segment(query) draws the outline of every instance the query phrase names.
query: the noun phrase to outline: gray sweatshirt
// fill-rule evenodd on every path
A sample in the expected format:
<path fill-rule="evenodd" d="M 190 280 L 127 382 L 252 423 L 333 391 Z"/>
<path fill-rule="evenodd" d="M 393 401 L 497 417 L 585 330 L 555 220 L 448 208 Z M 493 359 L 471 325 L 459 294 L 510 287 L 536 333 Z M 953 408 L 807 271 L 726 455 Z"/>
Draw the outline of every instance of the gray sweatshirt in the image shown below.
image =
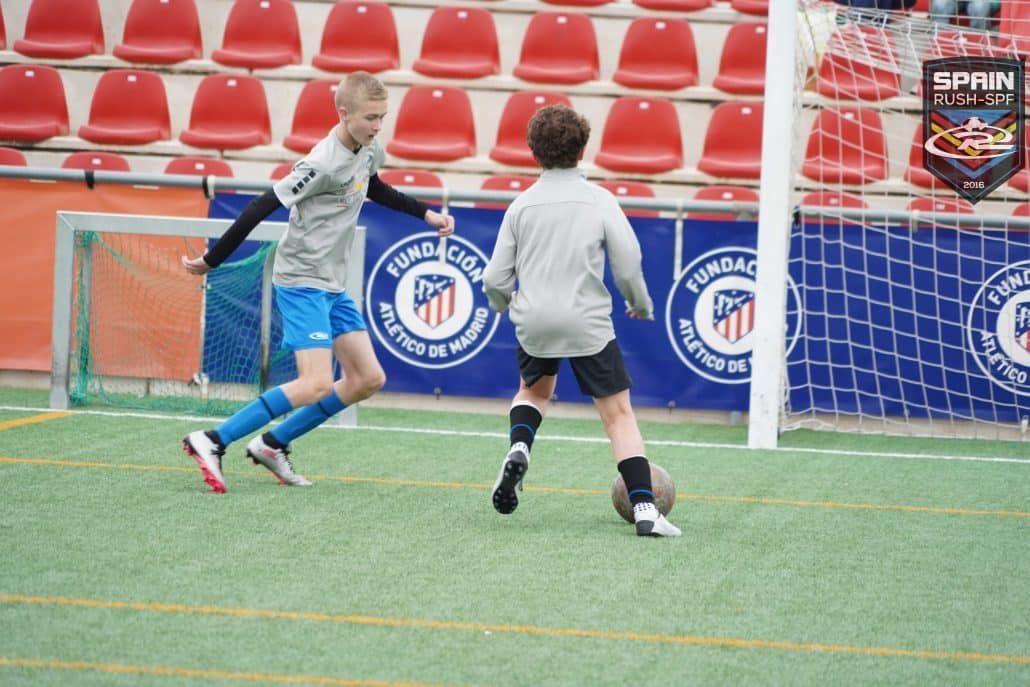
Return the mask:
<path fill-rule="evenodd" d="M 616 285 L 631 309 L 642 318 L 650 318 L 654 308 L 643 277 L 639 244 L 632 228 L 611 192 L 587 181 L 578 168 L 544 170 L 537 181 L 512 202 L 503 219 L 492 256 L 483 276 L 484 290 L 493 309 L 501 313 L 507 308 L 521 346 L 530 355 L 543 358 L 576 357 L 598 354 L 614 337 L 611 296 L 603 282 L 605 253 L 607 252 Z"/>

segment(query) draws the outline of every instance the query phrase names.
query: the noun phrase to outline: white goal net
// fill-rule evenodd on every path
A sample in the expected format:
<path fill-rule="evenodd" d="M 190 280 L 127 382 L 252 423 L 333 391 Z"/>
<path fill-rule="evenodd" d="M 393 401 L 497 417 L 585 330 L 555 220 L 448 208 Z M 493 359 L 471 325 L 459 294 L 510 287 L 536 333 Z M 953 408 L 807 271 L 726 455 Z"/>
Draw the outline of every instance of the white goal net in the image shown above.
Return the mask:
<path fill-rule="evenodd" d="M 785 294 L 778 369 L 767 371 L 766 385 L 780 400 L 774 421 L 777 431 L 812 428 L 940 437 L 954 436 L 1025 440 L 1030 406 L 1030 173 L 1026 170 L 1000 182 L 973 205 L 924 166 L 924 122 L 939 136 L 941 149 L 948 146 L 973 185 L 991 184 L 993 160 L 948 132 L 947 116 L 968 127 L 973 117 L 992 126 L 993 143 L 1013 142 L 1026 104 L 1014 103 L 987 111 L 964 110 L 959 102 L 928 119 L 923 104 L 923 64 L 928 60 L 962 57 L 975 67 L 981 58 L 1017 58 L 1029 45 L 996 31 L 1013 18 L 996 18 L 992 32 L 936 23 L 924 14 L 856 10 L 814 0 L 798 0 L 796 22 L 796 70 L 791 136 L 780 144 L 790 165 L 790 212 L 785 261 L 760 247 L 759 270 L 781 270 Z M 752 437 L 757 423 L 755 400 L 763 381 L 757 378 L 752 393 Z M 1030 30 L 1030 4 L 1023 10 Z"/>

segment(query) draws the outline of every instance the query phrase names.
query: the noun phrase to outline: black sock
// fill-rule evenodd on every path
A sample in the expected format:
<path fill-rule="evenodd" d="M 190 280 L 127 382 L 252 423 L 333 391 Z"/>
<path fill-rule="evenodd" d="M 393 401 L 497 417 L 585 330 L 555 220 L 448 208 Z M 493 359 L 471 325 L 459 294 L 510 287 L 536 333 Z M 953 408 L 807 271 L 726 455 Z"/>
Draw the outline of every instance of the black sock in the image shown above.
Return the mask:
<path fill-rule="evenodd" d="M 623 460 L 618 463 L 617 467 L 625 482 L 630 500 L 633 505 L 644 502 L 653 503 L 654 499 L 649 462 L 645 456 L 634 456 Z"/>
<path fill-rule="evenodd" d="M 286 447 L 278 440 L 275 437 L 271 432 L 265 432 L 262 436 L 262 440 L 265 444 L 271 448 L 276 449 L 282 449 Z"/>
<path fill-rule="evenodd" d="M 217 431 L 212 429 L 204 432 L 207 437 L 213 442 L 219 446 L 224 447 L 225 445 Z"/>
<path fill-rule="evenodd" d="M 537 431 L 542 421 L 542 414 L 532 405 L 522 403 L 512 407 L 509 414 L 510 422 L 510 441 L 512 445 L 518 442 L 526 443 L 527 448 L 531 448 Z"/>

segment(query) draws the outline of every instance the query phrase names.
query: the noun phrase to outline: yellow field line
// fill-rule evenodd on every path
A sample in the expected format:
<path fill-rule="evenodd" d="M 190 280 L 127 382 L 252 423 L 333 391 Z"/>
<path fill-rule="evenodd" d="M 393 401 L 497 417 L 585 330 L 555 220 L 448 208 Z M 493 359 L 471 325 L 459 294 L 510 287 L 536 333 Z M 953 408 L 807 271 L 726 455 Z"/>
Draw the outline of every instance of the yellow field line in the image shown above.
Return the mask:
<path fill-rule="evenodd" d="M 16 419 L 0 422 L 0 431 L 2 431 L 16 427 L 34 424 L 41 423 L 73 415 L 73 413 L 54 411 L 56 412 L 49 412 Z"/>
<path fill-rule="evenodd" d="M 344 687 L 434 687 L 426 683 L 398 682 L 374 680 L 345 679 L 326 676 L 298 675 L 290 675 L 254 672 L 236 672 L 206 669 L 196 669 L 168 666 L 114 664 L 46 659 L 12 658 L 0 656 L 0 667 L 9 667 L 77 671 L 90 671 L 121 674 L 171 677 L 184 679 L 191 678 L 199 678 L 299 685 L 324 685 Z"/>
<path fill-rule="evenodd" d="M 779 505 L 796 507 L 903 512 L 971 516 L 983 516 L 1030 519 L 1030 512 L 999 510 L 983 510 L 927 506 L 855 503 L 827 501 L 809 501 L 763 497 L 733 496 L 682 493 L 677 495 L 677 499 L 686 501 L 719 502 L 764 505 Z M 51 459 L 7 457 L 0 456 L 0 464 L 20 464 L 88 468 L 189 473 L 197 472 L 195 467 L 104 463 L 92 461 L 75 461 Z M 385 486 L 406 486 L 417 487 L 484 490 L 491 488 L 493 484 L 460 482 L 330 475 L 308 475 L 311 479 L 349 483 L 364 483 Z M 537 486 L 525 486 L 527 492 L 555 493 L 578 495 L 607 495 L 609 491 L 596 489 Z M 225 475 L 249 478 L 268 479 L 267 475 L 252 471 L 224 470 Z"/>
<path fill-rule="evenodd" d="M 206 606 L 144 602 L 113 601 L 87 598 L 43 597 L 8 594 L 0 594 L 0 603 L 132 610 L 144 612 L 255 618 L 333 623 L 384 627 L 500 633 L 537 636 L 636 641 L 659 644 L 779 650 L 951 661 L 1030 665 L 1030 656 L 1024 656 L 961 651 L 944 651 L 813 643 L 689 635 L 676 635 L 568 628 L 553 628 L 525 625 L 511 625 L 405 618 L 399 618 Z"/>

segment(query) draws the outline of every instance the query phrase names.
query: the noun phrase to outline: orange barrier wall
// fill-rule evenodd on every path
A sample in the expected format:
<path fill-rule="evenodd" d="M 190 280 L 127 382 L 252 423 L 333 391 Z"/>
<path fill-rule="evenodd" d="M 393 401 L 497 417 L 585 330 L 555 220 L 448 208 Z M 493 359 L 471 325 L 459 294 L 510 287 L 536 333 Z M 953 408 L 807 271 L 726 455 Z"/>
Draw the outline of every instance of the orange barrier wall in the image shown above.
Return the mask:
<path fill-rule="evenodd" d="M 209 201 L 195 189 L 147 188 L 123 186 L 103 186 L 90 190 L 80 183 L 61 182 L 55 183 L 0 179 L 0 298 L 0 369 L 14 370 L 49 371 L 51 367 L 51 320 L 53 293 L 53 262 L 56 215 L 57 210 L 71 211 L 198 217 L 207 217 Z M 122 326 L 112 328 L 118 340 L 112 347 L 116 350 L 131 346 L 132 332 L 169 329 L 169 323 L 159 320 L 157 313 L 143 312 L 124 313 Z M 168 258 L 149 262 L 145 269 L 170 274 L 177 268 L 178 255 L 191 248 L 193 256 L 203 251 L 203 241 L 195 239 L 186 244 L 182 238 L 147 241 Z M 165 362 L 174 365 L 173 359 L 198 360 L 201 345 L 198 323 L 196 331 L 183 332 L 180 327 L 172 333 L 181 345 Z M 183 293 L 167 293 L 167 299 L 196 297 L 200 298 L 195 279 L 184 278 L 163 280 Z M 155 321 L 147 321 L 148 313 Z"/>

